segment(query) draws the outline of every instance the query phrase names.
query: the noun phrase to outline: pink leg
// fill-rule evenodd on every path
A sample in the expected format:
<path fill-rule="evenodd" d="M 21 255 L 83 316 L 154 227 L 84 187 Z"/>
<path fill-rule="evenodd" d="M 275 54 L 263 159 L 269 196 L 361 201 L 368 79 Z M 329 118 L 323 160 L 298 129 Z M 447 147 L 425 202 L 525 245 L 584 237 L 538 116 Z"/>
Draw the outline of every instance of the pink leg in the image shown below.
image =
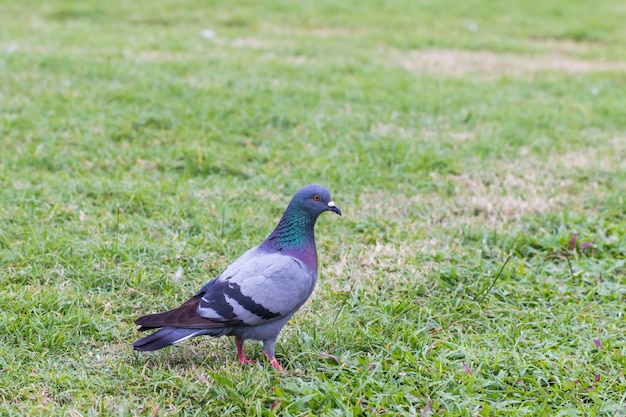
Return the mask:
<path fill-rule="evenodd" d="M 244 348 L 244 339 L 236 337 L 235 338 L 235 342 L 239 363 L 243 363 L 247 364 L 252 363 L 252 361 L 247 359 L 245 355 Z"/>
<path fill-rule="evenodd" d="M 272 357 L 266 353 L 265 354 L 265 355 L 275 369 L 282 371 L 284 370 L 282 367 L 274 357 Z"/>

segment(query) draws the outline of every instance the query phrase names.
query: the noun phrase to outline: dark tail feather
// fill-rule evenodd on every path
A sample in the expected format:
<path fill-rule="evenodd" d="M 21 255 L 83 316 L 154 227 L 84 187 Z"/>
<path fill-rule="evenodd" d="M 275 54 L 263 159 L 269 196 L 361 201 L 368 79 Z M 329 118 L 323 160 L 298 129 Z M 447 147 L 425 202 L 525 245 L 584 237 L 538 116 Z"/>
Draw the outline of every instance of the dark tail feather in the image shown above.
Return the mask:
<path fill-rule="evenodd" d="M 135 323 L 141 326 L 140 331 L 164 327 L 190 329 L 206 329 L 211 328 L 215 329 L 234 324 L 238 324 L 241 322 L 236 320 L 226 321 L 214 321 L 198 315 L 198 305 L 202 298 L 201 294 L 193 297 L 175 309 L 160 313 L 144 315 L 136 320 Z"/>
<path fill-rule="evenodd" d="M 207 334 L 207 332 L 201 329 L 190 329 L 170 327 L 165 327 L 148 336 L 135 341 L 132 345 L 135 350 L 142 351 L 154 351 L 162 348 L 199 335 Z"/>

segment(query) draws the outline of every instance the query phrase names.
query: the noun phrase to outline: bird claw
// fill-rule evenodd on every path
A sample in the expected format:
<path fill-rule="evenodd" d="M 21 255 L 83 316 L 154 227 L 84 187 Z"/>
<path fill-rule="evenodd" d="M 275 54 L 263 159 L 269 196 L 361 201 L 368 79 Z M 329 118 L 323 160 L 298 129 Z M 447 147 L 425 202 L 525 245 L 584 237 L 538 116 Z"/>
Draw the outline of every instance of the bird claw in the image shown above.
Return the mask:
<path fill-rule="evenodd" d="M 272 366 L 276 369 L 282 372 L 285 370 L 283 368 L 274 358 L 271 362 Z"/>
<path fill-rule="evenodd" d="M 270 357 L 268 354 L 265 355 L 270 362 L 274 369 L 276 369 L 282 372 L 283 371 L 284 371 L 283 367 L 280 364 L 274 357 Z"/>
<path fill-rule="evenodd" d="M 235 339 L 235 343 L 237 352 L 238 360 L 240 364 L 248 364 L 252 363 L 252 361 L 247 359 L 244 350 L 244 340 L 236 337 Z"/>

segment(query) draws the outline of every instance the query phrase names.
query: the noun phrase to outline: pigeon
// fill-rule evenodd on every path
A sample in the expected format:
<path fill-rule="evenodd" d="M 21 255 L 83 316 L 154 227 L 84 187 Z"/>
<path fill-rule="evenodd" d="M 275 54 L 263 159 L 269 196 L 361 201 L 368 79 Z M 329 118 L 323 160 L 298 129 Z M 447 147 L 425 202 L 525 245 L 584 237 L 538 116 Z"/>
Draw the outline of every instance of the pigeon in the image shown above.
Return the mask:
<path fill-rule="evenodd" d="M 298 309 L 303 305 L 313 292 L 318 276 L 318 262 L 314 234 L 314 226 L 319 215 L 326 211 L 342 214 L 331 198 L 330 192 L 322 185 L 312 184 L 303 187 L 296 192 L 276 227 L 260 245 L 249 250 L 231 264 L 222 274 L 208 282 L 192 297 L 177 308 L 161 313 L 144 315 L 135 321 L 141 331 L 155 329 L 159 330 L 132 343 L 134 349 L 140 351 L 154 351 L 200 335 L 218 336 L 234 336 L 239 363 L 250 363 L 244 353 L 244 341 L 248 339 L 262 341 L 264 354 L 274 368 L 283 369 L 275 358 L 275 345 L 281 329 Z"/>

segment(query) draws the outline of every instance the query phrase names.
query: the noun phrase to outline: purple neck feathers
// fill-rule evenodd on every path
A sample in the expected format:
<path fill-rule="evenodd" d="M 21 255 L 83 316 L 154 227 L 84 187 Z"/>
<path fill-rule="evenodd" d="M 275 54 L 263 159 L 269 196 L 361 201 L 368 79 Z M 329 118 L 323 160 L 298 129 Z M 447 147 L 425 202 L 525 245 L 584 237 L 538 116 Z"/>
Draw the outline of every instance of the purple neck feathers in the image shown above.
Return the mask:
<path fill-rule="evenodd" d="M 308 213 L 290 206 L 285 212 L 274 230 L 261 245 L 264 249 L 279 251 L 302 260 L 306 265 L 317 270 L 317 257 L 314 233 L 314 227 L 316 219 L 311 217 Z"/>

